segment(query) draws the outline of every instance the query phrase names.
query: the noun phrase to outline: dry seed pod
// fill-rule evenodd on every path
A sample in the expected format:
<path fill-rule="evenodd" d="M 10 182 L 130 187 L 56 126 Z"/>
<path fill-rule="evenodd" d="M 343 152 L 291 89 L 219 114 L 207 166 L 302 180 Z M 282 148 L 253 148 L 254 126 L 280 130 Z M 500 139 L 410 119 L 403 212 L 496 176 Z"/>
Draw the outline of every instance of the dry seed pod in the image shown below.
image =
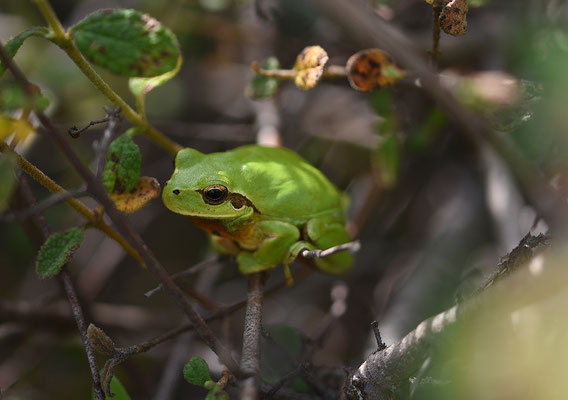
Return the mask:
<path fill-rule="evenodd" d="M 443 7 L 439 18 L 440 26 L 445 33 L 454 36 L 465 35 L 467 28 L 467 21 L 466 17 L 468 9 L 468 5 L 467 0 L 444 0 Z"/>
<path fill-rule="evenodd" d="M 296 72 L 295 81 L 296 86 L 304 90 L 310 89 L 316 86 L 323 74 L 324 68 L 329 58 L 325 50 L 319 46 L 310 46 L 305 48 L 304 48 L 297 58 L 293 68 Z"/>
<path fill-rule="evenodd" d="M 354 89 L 367 92 L 387 86 L 393 85 L 398 80 L 404 76 L 404 71 L 400 70 L 392 61 L 389 55 L 381 49 L 366 49 L 353 54 L 349 59 L 346 66 L 348 79 L 350 84 Z"/>

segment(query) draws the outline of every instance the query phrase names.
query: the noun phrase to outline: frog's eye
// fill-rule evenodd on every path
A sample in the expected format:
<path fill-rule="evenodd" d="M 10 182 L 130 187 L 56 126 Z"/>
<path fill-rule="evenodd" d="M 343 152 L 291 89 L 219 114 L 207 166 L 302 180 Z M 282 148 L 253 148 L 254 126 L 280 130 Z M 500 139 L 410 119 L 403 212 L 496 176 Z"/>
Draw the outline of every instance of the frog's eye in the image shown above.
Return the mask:
<path fill-rule="evenodd" d="M 212 185 L 208 186 L 203 190 L 202 195 L 205 202 L 209 204 L 216 205 L 223 203 L 227 199 L 229 192 L 226 186 L 215 184 L 217 185 Z"/>

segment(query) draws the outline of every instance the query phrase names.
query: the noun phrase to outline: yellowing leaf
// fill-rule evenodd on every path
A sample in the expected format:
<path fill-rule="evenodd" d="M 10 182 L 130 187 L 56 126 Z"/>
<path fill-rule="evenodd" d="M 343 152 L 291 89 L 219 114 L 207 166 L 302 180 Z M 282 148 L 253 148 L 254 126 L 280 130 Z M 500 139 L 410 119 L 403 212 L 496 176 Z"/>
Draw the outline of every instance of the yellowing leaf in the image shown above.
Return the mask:
<path fill-rule="evenodd" d="M 367 92 L 387 86 L 393 85 L 397 81 L 405 76 L 405 72 L 399 69 L 392 61 L 389 55 L 381 49 L 367 49 L 358 52 L 351 56 L 348 61 L 346 66 L 348 79 L 350 84 L 354 89 Z"/>
<path fill-rule="evenodd" d="M 17 119 L 11 118 L 4 115 L 0 115 L 0 141 L 13 134 L 15 134 L 16 140 L 20 141 L 24 140 L 31 133 L 35 131 L 33 127 L 27 120 Z"/>
<path fill-rule="evenodd" d="M 152 177 L 141 177 L 132 190 L 121 194 L 110 194 L 109 196 L 114 203 L 116 208 L 123 213 L 132 213 L 138 210 L 147 204 L 151 200 L 159 195 L 160 191 L 160 186 L 157 180 Z"/>
<path fill-rule="evenodd" d="M 304 48 L 297 58 L 293 69 L 297 72 L 294 80 L 297 87 L 306 90 L 310 89 L 316 86 L 323 74 L 324 68 L 329 58 L 325 50 L 319 46 L 311 46 Z"/>
<path fill-rule="evenodd" d="M 445 33 L 454 36 L 465 35 L 467 28 L 467 21 L 466 17 L 468 9 L 468 4 L 467 0 L 444 0 L 444 4 L 439 18 L 440 26 Z"/>

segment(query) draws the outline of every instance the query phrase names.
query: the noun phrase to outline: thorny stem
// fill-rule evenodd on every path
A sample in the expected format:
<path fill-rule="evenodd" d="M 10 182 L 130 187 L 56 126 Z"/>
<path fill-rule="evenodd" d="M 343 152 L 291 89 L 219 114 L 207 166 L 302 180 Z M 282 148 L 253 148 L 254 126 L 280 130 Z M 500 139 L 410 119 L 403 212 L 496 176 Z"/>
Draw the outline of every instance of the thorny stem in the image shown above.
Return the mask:
<path fill-rule="evenodd" d="M 19 167 L 39 183 L 51 192 L 63 196 L 65 202 L 86 218 L 94 227 L 100 230 L 116 242 L 142 266 L 145 266 L 138 252 L 132 248 L 128 242 L 114 229 L 103 221 L 99 216 L 80 201 L 74 197 L 70 197 L 70 192 L 68 192 L 52 180 L 26 159 L 12 150 L 4 142 L 0 142 L 0 152 L 13 154 L 16 155 Z"/>
<path fill-rule="evenodd" d="M 264 279 L 264 273 L 255 273 L 249 277 L 249 286 L 243 336 L 243 344 L 240 367 L 245 379 L 241 382 L 240 395 L 240 400 L 255 400 L 258 398 L 260 361 L 260 344 Z"/>
<path fill-rule="evenodd" d="M 135 125 L 143 129 L 143 133 L 158 145 L 170 153 L 174 155 L 183 148 L 148 123 L 145 119 L 126 103 L 98 74 L 91 66 L 75 46 L 69 33 L 65 32 L 59 20 L 47 0 L 35 0 L 43 16 L 54 33 L 53 42 L 65 52 L 83 73 L 104 95 L 116 105 L 121 108 L 125 117 Z"/>
<path fill-rule="evenodd" d="M 87 335 L 87 328 L 82 311 L 73 282 L 67 269 L 66 264 L 61 271 L 58 277 L 61 281 L 66 294 L 85 349 L 93 381 L 95 400 L 104 400 L 104 395 L 101 388 L 99 372 L 93 350 Z M 20 180 L 21 184 L 22 192 L 25 202 L 32 206 L 37 204 L 34 196 L 30 188 L 26 177 L 22 176 Z M 49 229 L 45 220 L 41 214 L 37 214 L 32 217 L 35 221 L 44 243 L 50 236 Z"/>
<path fill-rule="evenodd" d="M 52 122 L 44 113 L 37 111 L 36 115 L 44 127 L 46 132 L 57 145 L 85 182 L 92 195 L 103 207 L 112 221 L 140 255 L 144 263 L 148 268 L 163 284 L 165 288 L 176 301 L 178 305 L 193 324 L 198 335 L 219 357 L 222 362 L 238 377 L 240 371 L 228 348 L 219 341 L 202 318 L 195 310 L 184 294 L 171 278 L 168 273 L 148 248 L 140 236 L 116 209 L 101 184 L 79 158 L 64 136 L 59 131 Z M 0 44 L 0 56 L 1 60 L 24 89 L 29 93 L 30 83 L 9 58 L 5 56 L 4 48 Z"/>

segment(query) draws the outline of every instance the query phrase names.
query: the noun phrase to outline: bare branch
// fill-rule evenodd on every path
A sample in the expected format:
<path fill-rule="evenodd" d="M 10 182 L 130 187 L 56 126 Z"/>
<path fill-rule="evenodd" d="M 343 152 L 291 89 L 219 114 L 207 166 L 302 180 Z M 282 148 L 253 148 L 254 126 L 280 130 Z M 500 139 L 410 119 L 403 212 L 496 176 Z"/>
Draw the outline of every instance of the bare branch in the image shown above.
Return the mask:
<path fill-rule="evenodd" d="M 260 360 L 260 344 L 264 280 L 265 278 L 263 273 L 257 273 L 249 276 L 249 287 L 243 337 L 243 346 L 240 365 L 241 370 L 245 377 L 241 383 L 240 396 L 240 400 L 255 400 L 258 398 L 259 382 Z"/>

